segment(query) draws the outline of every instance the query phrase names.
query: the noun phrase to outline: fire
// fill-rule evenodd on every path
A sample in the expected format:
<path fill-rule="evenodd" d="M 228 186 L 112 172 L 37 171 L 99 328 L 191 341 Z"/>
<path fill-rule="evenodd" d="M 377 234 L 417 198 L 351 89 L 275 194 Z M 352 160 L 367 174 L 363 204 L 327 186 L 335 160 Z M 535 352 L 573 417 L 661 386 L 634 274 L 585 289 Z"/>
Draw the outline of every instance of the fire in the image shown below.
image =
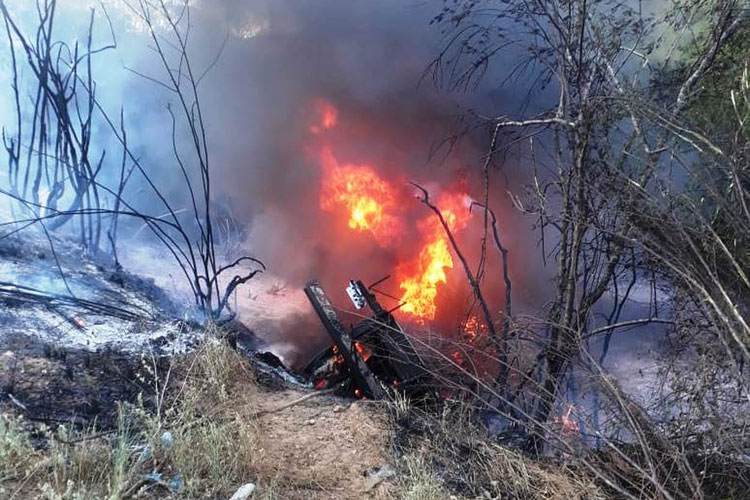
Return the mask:
<path fill-rule="evenodd" d="M 320 198 L 320 205 L 323 210 L 332 211 L 339 207 L 344 207 L 349 214 L 348 227 L 358 231 L 370 231 L 382 247 L 392 243 L 393 239 L 399 232 L 398 220 L 391 214 L 397 205 L 395 191 L 391 185 L 379 177 L 373 168 L 367 165 L 340 164 L 329 148 L 323 148 L 320 158 L 324 171 L 323 187 Z"/>
<path fill-rule="evenodd" d="M 401 310 L 414 316 L 420 320 L 431 319 L 435 318 L 436 308 L 435 300 L 438 294 L 438 286 L 447 282 L 446 270 L 453 268 L 454 264 L 450 249 L 448 237 L 442 225 L 435 215 L 420 223 L 420 230 L 426 237 L 427 242 L 422 248 L 416 262 L 401 269 L 403 278 L 400 280 L 399 287 L 403 292 L 401 299 L 403 305 Z M 438 205 L 445 221 L 452 232 L 460 231 L 468 224 L 469 216 L 468 205 L 469 199 L 466 195 L 458 193 L 441 196 Z"/>
<path fill-rule="evenodd" d="M 318 123 L 310 127 L 310 131 L 314 134 L 320 134 L 322 131 L 334 128 L 338 123 L 338 111 L 331 103 L 324 99 L 319 99 L 315 101 L 315 109 L 318 119 Z"/>
<path fill-rule="evenodd" d="M 348 228 L 361 232 L 370 232 L 381 247 L 393 247 L 399 243 L 405 224 L 404 206 L 408 203 L 402 199 L 401 191 L 379 176 L 377 170 L 372 165 L 341 163 L 335 156 L 330 146 L 324 145 L 320 148 L 319 159 L 323 171 L 320 198 L 320 209 L 327 211 L 345 210 L 348 215 Z M 433 213 L 416 223 L 421 239 L 420 249 L 415 259 L 399 264 L 397 271 L 401 306 L 400 311 L 414 317 L 419 322 L 434 319 L 437 310 L 436 301 L 440 285 L 447 283 L 447 271 L 454 267 L 451 245 L 442 224 Z M 437 199 L 437 204 L 447 225 L 454 234 L 465 228 L 469 220 L 469 197 L 461 192 L 444 194 Z M 318 122 L 310 129 L 315 134 L 338 126 L 339 114 L 335 107 L 327 101 L 320 99 L 315 102 Z"/>
<path fill-rule="evenodd" d="M 444 238 L 439 238 L 422 248 L 417 263 L 417 271 L 413 276 L 403 279 L 398 286 L 404 292 L 400 300 L 404 304 L 400 310 L 421 318 L 431 319 L 435 317 L 436 310 L 435 300 L 437 296 L 438 284 L 447 282 L 445 270 L 453 267 L 453 261 Z"/>
<path fill-rule="evenodd" d="M 346 362 L 345 361 L 343 357 L 340 353 L 338 347 L 339 346 L 334 345 L 332 350 L 334 355 L 334 363 L 338 365 L 342 365 Z"/>
<path fill-rule="evenodd" d="M 580 428 L 578 423 L 570 417 L 574 409 L 574 405 L 570 404 L 566 412 L 561 416 L 557 416 L 553 417 L 553 422 L 557 424 L 561 425 L 561 433 L 563 437 L 568 437 L 576 435 L 580 433 Z"/>
<path fill-rule="evenodd" d="M 453 360 L 457 365 L 462 366 L 464 365 L 464 359 L 462 353 L 459 351 L 455 351 L 451 353 L 451 356 Z"/>
<path fill-rule="evenodd" d="M 363 361 L 367 362 L 371 355 L 371 353 L 361 342 L 357 341 L 356 340 L 354 344 L 357 351 L 360 355 Z"/>
<path fill-rule="evenodd" d="M 476 315 L 472 315 L 463 322 L 462 326 L 462 330 L 471 345 L 475 345 L 478 341 L 486 336 L 488 332 L 487 325 L 481 321 L 479 319 Z"/>

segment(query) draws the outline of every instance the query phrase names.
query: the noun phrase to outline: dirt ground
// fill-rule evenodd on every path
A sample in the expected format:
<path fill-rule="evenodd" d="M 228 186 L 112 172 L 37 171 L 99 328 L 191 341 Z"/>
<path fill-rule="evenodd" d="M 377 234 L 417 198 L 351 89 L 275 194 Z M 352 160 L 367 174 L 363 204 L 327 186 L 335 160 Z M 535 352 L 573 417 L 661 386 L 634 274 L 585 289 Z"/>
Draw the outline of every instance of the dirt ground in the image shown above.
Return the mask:
<path fill-rule="evenodd" d="M 263 462 L 276 469 L 276 481 L 281 498 L 298 499 L 318 499 L 391 498 L 392 486 L 387 480 L 373 487 L 365 473 L 388 464 L 387 443 L 389 432 L 383 409 L 377 402 L 353 401 L 327 396 L 314 397 L 303 402 L 279 411 L 274 410 L 297 400 L 305 393 L 288 390 L 282 392 L 269 392 L 261 394 L 258 400 L 262 410 L 271 412 L 260 417 L 261 439 L 258 452 L 263 455 Z"/>
<path fill-rule="evenodd" d="M 98 426 L 106 427 L 114 423 L 117 401 L 135 401 L 136 394 L 145 390 L 136 377 L 137 359 L 131 354 L 107 350 L 96 353 L 74 348 L 56 348 L 53 344 L 39 341 L 35 336 L 7 335 L 0 340 L 0 408 L 21 413 L 29 419 L 53 425 L 61 423 L 74 423 L 81 426 L 89 426 L 96 422 Z"/>
<path fill-rule="evenodd" d="M 51 258 L 41 238 L 7 238 L 0 242 L 0 282 L 18 282 L 48 290 L 54 286 L 61 287 L 57 262 L 63 267 L 69 283 L 82 298 L 110 303 L 125 301 L 159 320 L 132 322 L 98 315 L 78 307 L 45 301 L 20 301 L 11 293 L 0 294 L 0 413 L 23 416 L 24 428 L 41 448 L 46 444 L 38 429 L 71 424 L 79 433 L 90 429 L 109 430 L 116 426 L 118 402 L 134 403 L 144 395 L 142 404 L 151 411 L 153 388 L 144 365 L 163 376 L 172 359 L 179 359 L 179 352 L 191 352 L 194 342 L 180 341 L 194 336 L 179 322 L 165 320 L 173 316 L 167 296 L 151 282 L 126 273 L 112 273 L 96 262 L 81 258 L 72 245 L 59 244 L 57 260 Z M 231 381 L 253 393 L 247 421 L 256 418 L 259 431 L 252 462 L 258 465 L 258 477 L 232 478 L 231 483 L 253 480 L 258 486 L 257 498 L 312 499 L 391 498 L 388 479 L 374 486 L 367 473 L 390 463 L 387 441 L 390 435 L 386 413 L 379 403 L 339 399 L 329 395 L 318 395 L 302 402 L 296 400 L 308 393 L 293 382 L 268 372 L 254 380 Z M 251 360 L 242 362 L 251 372 L 258 371 L 259 364 Z M 283 292 L 262 294 L 269 297 L 283 296 Z M 66 290 L 54 288 L 52 292 L 64 294 Z"/>

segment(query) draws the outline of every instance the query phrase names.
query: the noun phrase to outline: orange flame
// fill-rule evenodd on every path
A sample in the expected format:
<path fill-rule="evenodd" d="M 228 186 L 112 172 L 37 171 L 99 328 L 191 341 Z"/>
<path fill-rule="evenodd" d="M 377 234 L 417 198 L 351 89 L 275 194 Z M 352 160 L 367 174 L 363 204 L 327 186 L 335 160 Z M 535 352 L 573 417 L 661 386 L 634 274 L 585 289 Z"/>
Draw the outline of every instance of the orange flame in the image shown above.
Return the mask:
<path fill-rule="evenodd" d="M 391 215 L 396 205 L 395 191 L 390 184 L 380 178 L 373 168 L 367 165 L 340 164 L 328 147 L 321 151 L 320 159 L 324 169 L 323 187 L 320 198 L 320 205 L 323 210 L 332 211 L 339 207 L 345 207 L 349 214 L 348 227 L 358 231 L 370 231 L 382 247 L 391 244 L 399 231 L 397 219 Z"/>
<path fill-rule="evenodd" d="M 375 168 L 369 165 L 358 165 L 338 162 L 330 147 L 325 146 L 320 150 L 319 159 L 323 172 L 319 206 L 326 211 L 347 210 L 349 228 L 361 232 L 369 231 L 381 247 L 392 247 L 398 244 L 404 227 L 399 191 L 379 176 Z M 417 224 L 423 243 L 417 256 L 413 261 L 400 264 L 397 272 L 402 306 L 400 311 L 416 318 L 418 322 L 434 319 L 439 286 L 447 282 L 446 271 L 454 266 L 449 239 L 436 215 L 431 215 Z M 439 196 L 437 205 L 440 209 L 446 223 L 454 234 L 467 226 L 470 215 L 468 208 L 470 200 L 463 192 Z M 330 102 L 320 99 L 315 102 L 318 122 L 310 129 L 314 135 L 338 125 L 338 111 Z"/>
<path fill-rule="evenodd" d="M 412 315 L 423 321 L 435 318 L 436 308 L 435 300 L 437 296 L 439 284 L 447 282 L 446 270 L 453 268 L 453 260 L 449 246 L 449 240 L 441 223 L 437 217 L 433 216 L 420 223 L 420 229 L 426 237 L 427 243 L 422 247 L 418 259 L 412 264 L 401 269 L 402 278 L 398 286 L 403 292 L 401 299 L 403 305 L 401 311 Z M 469 199 L 466 195 L 460 193 L 440 196 L 438 206 L 446 223 L 452 232 L 461 230 L 468 224 L 469 216 L 468 205 Z"/>
<path fill-rule="evenodd" d="M 338 110 L 328 101 L 324 99 L 319 99 L 315 101 L 315 111 L 317 115 L 318 123 L 310 127 L 310 131 L 314 134 L 319 134 L 323 131 L 336 127 L 338 123 Z"/>
<path fill-rule="evenodd" d="M 553 422 L 561 425 L 561 433 L 564 437 L 568 437 L 573 436 L 580 433 L 580 428 L 578 422 L 577 422 L 571 418 L 571 414 L 574 409 L 574 405 L 570 404 L 566 412 L 561 416 L 553 416 Z"/>
<path fill-rule="evenodd" d="M 464 365 L 464 359 L 462 353 L 458 351 L 451 352 L 451 356 L 454 361 L 457 365 L 462 366 Z"/>
<path fill-rule="evenodd" d="M 360 342 L 355 340 L 354 344 L 357 351 L 360 355 L 363 361 L 368 361 L 371 355 L 371 352 Z"/>
<path fill-rule="evenodd" d="M 479 319 L 476 315 L 472 315 L 463 322 L 462 327 L 463 332 L 471 345 L 475 345 L 478 341 L 487 336 L 488 332 L 487 325 Z"/>

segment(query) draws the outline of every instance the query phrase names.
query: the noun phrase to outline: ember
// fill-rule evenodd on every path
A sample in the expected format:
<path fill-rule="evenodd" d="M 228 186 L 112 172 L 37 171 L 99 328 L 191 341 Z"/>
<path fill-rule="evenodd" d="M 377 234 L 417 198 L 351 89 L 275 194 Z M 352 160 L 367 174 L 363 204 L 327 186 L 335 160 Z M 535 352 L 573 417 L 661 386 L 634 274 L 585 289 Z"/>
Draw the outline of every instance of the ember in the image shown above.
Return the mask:
<path fill-rule="evenodd" d="M 464 359 L 462 354 L 458 351 L 454 351 L 451 355 L 452 358 L 455 363 L 460 366 L 463 366 L 464 362 Z"/>
<path fill-rule="evenodd" d="M 487 325 L 480 321 L 478 317 L 472 314 L 462 325 L 462 330 L 470 345 L 475 345 L 481 339 L 486 337 L 488 333 Z"/>
<path fill-rule="evenodd" d="M 367 362 L 371 356 L 371 352 L 362 343 L 362 342 L 357 341 L 356 340 L 354 344 L 357 351 L 365 362 Z"/>

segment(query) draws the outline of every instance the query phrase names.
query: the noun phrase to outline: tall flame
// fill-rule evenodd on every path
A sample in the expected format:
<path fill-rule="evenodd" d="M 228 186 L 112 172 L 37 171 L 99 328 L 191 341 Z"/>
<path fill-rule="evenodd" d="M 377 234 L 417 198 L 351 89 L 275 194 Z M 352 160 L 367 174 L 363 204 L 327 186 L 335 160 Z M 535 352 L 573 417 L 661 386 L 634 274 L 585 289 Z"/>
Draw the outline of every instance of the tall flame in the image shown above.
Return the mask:
<path fill-rule="evenodd" d="M 416 316 L 419 320 L 434 319 L 436 312 L 436 305 L 435 301 L 438 294 L 438 286 L 447 282 L 446 270 L 453 268 L 454 264 L 449 245 L 449 240 L 444 228 L 437 217 L 433 216 L 420 222 L 420 231 L 424 234 L 426 242 L 422 248 L 416 261 L 406 266 L 402 266 L 399 273 L 401 277 L 399 287 L 403 292 L 401 299 L 403 304 L 401 311 Z M 444 195 L 439 198 L 438 206 L 449 229 L 453 232 L 459 231 L 467 225 L 469 217 L 468 205 L 469 199 L 465 194 L 458 193 Z"/>

